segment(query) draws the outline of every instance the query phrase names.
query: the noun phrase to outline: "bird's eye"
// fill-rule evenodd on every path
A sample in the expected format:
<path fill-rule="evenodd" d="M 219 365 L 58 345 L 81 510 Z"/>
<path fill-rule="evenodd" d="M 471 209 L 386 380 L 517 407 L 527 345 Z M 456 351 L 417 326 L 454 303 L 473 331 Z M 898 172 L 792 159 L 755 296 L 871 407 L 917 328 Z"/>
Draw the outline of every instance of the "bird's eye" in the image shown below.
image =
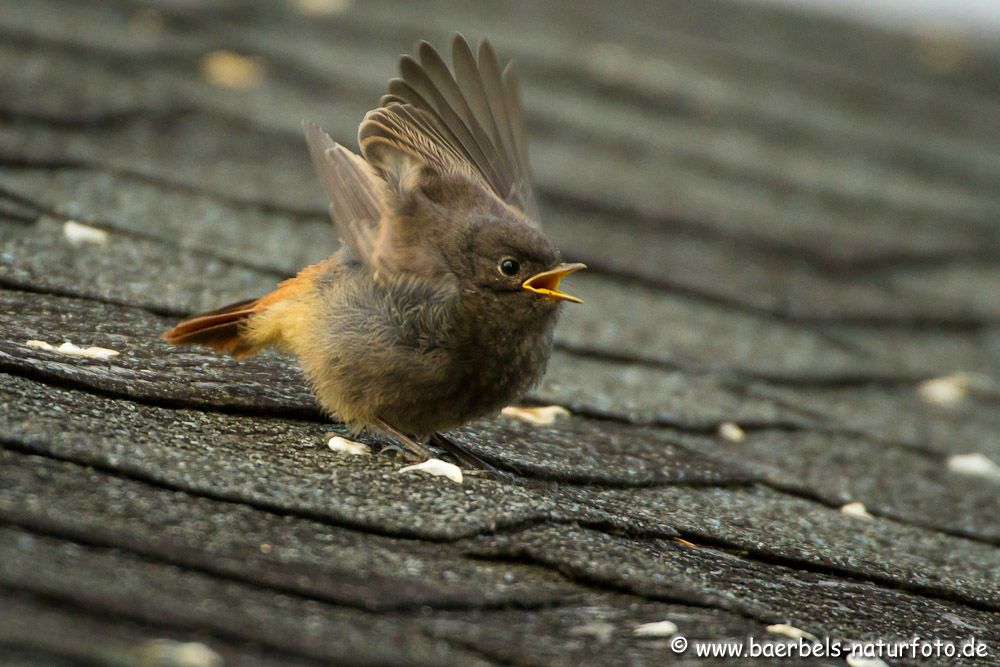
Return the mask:
<path fill-rule="evenodd" d="M 501 260 L 499 264 L 499 269 L 504 275 L 513 276 L 519 272 L 520 268 L 519 262 L 517 260 L 508 257 Z"/>

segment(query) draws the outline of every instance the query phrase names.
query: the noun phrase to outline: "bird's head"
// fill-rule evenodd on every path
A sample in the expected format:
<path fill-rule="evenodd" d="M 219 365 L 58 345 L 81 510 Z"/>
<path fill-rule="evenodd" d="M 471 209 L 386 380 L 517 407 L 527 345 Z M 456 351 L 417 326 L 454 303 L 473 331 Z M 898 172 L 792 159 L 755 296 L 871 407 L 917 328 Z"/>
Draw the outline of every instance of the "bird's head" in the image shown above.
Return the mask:
<path fill-rule="evenodd" d="M 533 309 L 552 310 L 561 302 L 583 303 L 580 299 L 560 289 L 562 279 L 586 266 L 580 263 L 565 263 L 553 243 L 539 231 L 512 216 L 489 216 L 472 221 L 471 228 L 466 236 L 465 283 L 483 293 L 505 302 L 530 304 Z"/>
<path fill-rule="evenodd" d="M 464 294 L 494 302 L 494 309 L 509 306 L 529 312 L 554 311 L 562 301 L 582 303 L 580 299 L 560 289 L 560 283 L 568 275 L 586 267 L 581 263 L 564 263 L 555 245 L 523 213 L 488 193 L 481 184 L 461 174 L 443 173 L 439 170 L 404 159 L 401 166 L 385 169 L 391 186 L 392 224 L 383 226 L 384 241 L 381 245 L 400 257 L 411 258 L 406 263 L 428 276 L 443 270 L 452 274 Z"/>

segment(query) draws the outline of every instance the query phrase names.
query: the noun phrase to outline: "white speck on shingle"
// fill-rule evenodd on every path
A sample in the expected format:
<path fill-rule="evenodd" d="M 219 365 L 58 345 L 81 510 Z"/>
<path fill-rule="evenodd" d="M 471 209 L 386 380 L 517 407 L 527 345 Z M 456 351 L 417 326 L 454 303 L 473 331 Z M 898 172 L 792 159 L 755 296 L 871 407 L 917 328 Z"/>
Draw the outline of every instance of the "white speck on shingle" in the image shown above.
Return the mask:
<path fill-rule="evenodd" d="M 544 426 L 551 425 L 558 418 L 570 415 L 570 412 L 564 407 L 556 405 L 549 406 L 529 407 L 519 407 L 509 406 L 502 409 L 501 414 L 507 417 L 517 419 L 538 426 Z"/>
<path fill-rule="evenodd" d="M 343 13 L 351 8 L 354 0 L 292 0 L 293 7 L 299 12 L 308 16 L 328 16 Z"/>
<path fill-rule="evenodd" d="M 434 458 L 421 463 L 401 468 L 398 473 L 413 472 L 422 472 L 436 476 L 443 476 L 459 484 L 463 483 L 463 475 L 461 469 L 456 465 Z"/>
<path fill-rule="evenodd" d="M 78 356 L 97 359 L 107 359 L 119 355 L 118 351 L 102 347 L 92 346 L 85 348 L 81 348 L 76 345 L 69 342 L 63 342 L 55 351 L 72 356 Z"/>
<path fill-rule="evenodd" d="M 953 406 L 967 396 L 978 392 L 987 393 L 997 392 L 998 387 L 997 382 L 989 376 L 982 373 L 964 371 L 960 371 L 940 377 L 926 380 L 917 385 L 917 393 L 926 402 L 942 406 Z"/>
<path fill-rule="evenodd" d="M 165 639 L 157 639 L 145 643 L 139 649 L 140 664 L 151 665 L 171 665 L 175 667 L 223 667 L 224 663 L 222 656 L 206 645 L 199 642 L 181 642 Z"/>
<path fill-rule="evenodd" d="M 919 383 L 917 387 L 917 393 L 925 401 L 936 405 L 949 406 L 956 404 L 966 396 L 969 388 L 968 377 L 966 373 L 953 373 L 942 377 L 929 379 Z"/>
<path fill-rule="evenodd" d="M 103 230 L 71 220 L 69 220 L 63 223 L 63 231 L 64 237 L 74 245 L 88 244 L 97 245 L 105 245 L 108 240 L 108 233 Z"/>
<path fill-rule="evenodd" d="M 840 512 L 845 515 L 870 520 L 874 518 L 867 510 L 866 506 L 863 503 L 856 501 L 845 504 L 840 508 Z"/>
<path fill-rule="evenodd" d="M 720 424 L 718 428 L 718 432 L 721 437 L 729 442 L 738 443 L 745 441 L 746 437 L 745 431 L 736 423 L 727 421 Z"/>
<path fill-rule="evenodd" d="M 328 441 L 327 445 L 331 451 L 344 453 L 357 456 L 369 455 L 370 451 L 369 447 L 363 443 L 358 442 L 347 439 L 340 436 L 333 436 Z"/>
<path fill-rule="evenodd" d="M 888 667 L 887 663 L 880 659 L 875 657 L 870 657 L 854 656 L 853 654 L 849 654 L 846 658 L 846 662 L 849 667 Z"/>
<path fill-rule="evenodd" d="M 816 636 L 806 631 L 787 624 L 773 624 L 766 627 L 767 632 L 784 636 L 793 639 L 805 638 L 815 641 L 817 640 Z"/>
<path fill-rule="evenodd" d="M 219 87 L 243 90 L 254 88 L 261 83 L 265 75 L 265 69 L 261 58 L 242 54 L 232 51 L 223 49 L 204 54 L 199 62 L 202 76 L 208 83 Z"/>
<path fill-rule="evenodd" d="M 105 360 L 120 354 L 118 351 L 106 348 L 93 346 L 85 348 L 81 348 L 74 344 L 67 341 L 57 347 L 55 347 L 45 341 L 37 340 L 28 340 L 25 344 L 28 348 L 41 349 L 47 351 L 56 352 L 70 356 L 73 356 Z"/>
<path fill-rule="evenodd" d="M 646 623 L 638 626 L 633 630 L 633 634 L 638 637 L 659 638 L 668 637 L 677 633 L 678 629 L 676 624 L 668 620 Z"/>
<path fill-rule="evenodd" d="M 971 453 L 969 454 L 958 454 L 950 456 L 947 460 L 947 466 L 950 471 L 957 473 L 988 478 L 996 480 L 1000 480 L 1000 467 L 993 461 L 981 453 Z"/>

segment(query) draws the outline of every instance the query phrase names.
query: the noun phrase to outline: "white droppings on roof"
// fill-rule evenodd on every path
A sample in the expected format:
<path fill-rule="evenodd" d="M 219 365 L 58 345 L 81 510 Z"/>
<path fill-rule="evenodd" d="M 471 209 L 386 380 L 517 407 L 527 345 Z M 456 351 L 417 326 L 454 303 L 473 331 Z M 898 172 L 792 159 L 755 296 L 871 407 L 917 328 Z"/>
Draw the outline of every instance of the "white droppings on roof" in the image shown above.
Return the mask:
<path fill-rule="evenodd" d="M 729 442 L 738 443 L 745 441 L 746 437 L 745 431 L 736 423 L 727 421 L 720 424 L 718 428 L 718 435 Z"/>
<path fill-rule="evenodd" d="M 461 469 L 456 465 L 434 458 L 421 463 L 401 468 L 398 473 L 413 472 L 422 472 L 436 476 L 443 476 L 459 484 L 463 483 L 463 475 Z"/>
<path fill-rule="evenodd" d="M 350 9 L 353 4 L 353 0 L 290 0 L 296 11 L 308 16 L 329 16 L 343 13 Z"/>
<path fill-rule="evenodd" d="M 211 52 L 203 55 L 200 62 L 201 77 L 214 86 L 239 90 L 246 90 L 258 87 L 263 80 L 265 75 L 264 62 L 262 58 L 238 53 L 234 51 L 224 49 Z"/>
<path fill-rule="evenodd" d="M 976 391 L 988 392 L 996 389 L 996 382 L 989 376 L 979 373 L 960 371 L 936 378 L 925 380 L 917 385 L 917 393 L 925 402 L 943 406 L 951 406 L 959 402 L 969 394 Z"/>
<path fill-rule="evenodd" d="M 671 621 L 667 620 L 647 623 L 634 627 L 633 634 L 638 637 L 657 638 L 668 637 L 676 634 L 678 630 L 678 626 Z"/>
<path fill-rule="evenodd" d="M 947 466 L 949 470 L 956 473 L 976 476 L 988 478 L 1000 481 L 1000 467 L 993 461 L 981 453 L 971 453 L 969 454 L 958 454 L 950 456 L 947 460 Z"/>
<path fill-rule="evenodd" d="M 937 405 L 947 406 L 955 404 L 965 397 L 967 389 L 962 382 L 959 373 L 927 380 L 918 384 L 917 393 L 924 401 Z"/>
<path fill-rule="evenodd" d="M 141 664 L 172 665 L 176 667 L 223 667 L 224 661 L 221 655 L 203 643 L 197 642 L 181 642 L 165 639 L 157 639 L 145 643 L 138 649 Z"/>
<path fill-rule="evenodd" d="M 840 512 L 845 515 L 870 520 L 874 518 L 867 510 L 866 506 L 863 503 L 856 501 L 845 504 L 840 508 Z"/>
<path fill-rule="evenodd" d="M 519 407 L 509 406 L 502 409 L 501 414 L 507 417 L 517 419 L 538 426 L 545 426 L 553 424 L 557 418 L 562 417 L 569 416 L 570 412 L 564 407 L 557 405 L 548 405 L 550 406 L 528 407 Z"/>
<path fill-rule="evenodd" d="M 806 631 L 787 624 L 773 624 L 766 627 L 767 632 L 784 636 L 793 639 L 805 638 L 815 641 L 817 640 L 816 636 Z"/>
<path fill-rule="evenodd" d="M 47 351 L 56 352 L 70 356 L 73 356 L 105 360 L 120 354 L 118 351 L 106 348 L 93 346 L 85 348 L 80 347 L 67 341 L 56 347 L 45 341 L 39 340 L 28 340 L 25 344 L 28 348 L 41 349 Z"/>
<path fill-rule="evenodd" d="M 109 236 L 106 231 L 87 225 L 79 223 L 73 220 L 69 220 L 63 223 L 63 231 L 64 237 L 74 245 L 88 244 L 97 245 L 106 245 Z"/>
<path fill-rule="evenodd" d="M 331 451 L 344 453 L 357 456 L 369 455 L 370 451 L 369 447 L 363 443 L 358 442 L 339 436 L 333 436 L 328 440 L 327 445 Z"/>

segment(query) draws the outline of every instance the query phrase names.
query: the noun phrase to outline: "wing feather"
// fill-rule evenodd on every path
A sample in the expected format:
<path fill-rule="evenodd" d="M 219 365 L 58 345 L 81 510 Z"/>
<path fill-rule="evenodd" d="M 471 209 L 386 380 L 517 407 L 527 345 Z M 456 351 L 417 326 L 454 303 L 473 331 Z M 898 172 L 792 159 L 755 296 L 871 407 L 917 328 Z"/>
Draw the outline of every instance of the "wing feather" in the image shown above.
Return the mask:
<path fill-rule="evenodd" d="M 418 51 L 423 72 L 430 84 L 435 87 L 437 94 L 436 99 L 444 103 L 443 108 L 438 108 L 439 112 L 443 117 L 445 112 L 453 119 L 457 118 L 461 125 L 455 125 L 460 131 L 464 130 L 466 143 L 471 138 L 470 148 L 476 152 L 479 157 L 473 160 L 476 164 L 481 163 L 491 182 L 509 181 L 513 174 L 504 154 L 490 138 L 486 133 L 482 123 L 476 117 L 455 78 L 442 58 L 427 42 L 422 42 Z M 469 90 L 470 96 L 476 90 Z M 447 127 L 453 127 L 450 122 Z"/>
<path fill-rule="evenodd" d="M 308 147 L 318 175 L 331 203 L 329 209 L 330 215 L 341 238 L 351 251 L 361 260 L 370 263 L 372 258 L 384 199 L 384 184 L 367 162 L 359 156 L 335 142 L 315 124 L 307 122 L 303 124 Z"/>
<path fill-rule="evenodd" d="M 465 157 L 456 146 L 446 140 L 432 119 L 421 111 L 407 105 L 394 104 L 371 111 L 366 115 L 359 132 L 359 142 L 363 153 L 369 162 L 379 164 L 387 162 L 386 154 L 391 155 L 403 153 L 446 174 L 459 174 L 482 183 L 482 176 L 474 171 Z"/>
<path fill-rule="evenodd" d="M 506 112 L 513 130 L 514 149 L 516 153 L 517 173 L 525 176 L 514 179 L 514 199 L 521 203 L 521 207 L 532 219 L 539 220 L 537 205 L 531 183 L 526 137 L 523 128 L 523 108 L 521 97 L 519 79 L 515 63 L 509 62 L 503 72 L 502 78 L 507 95 Z"/>
<path fill-rule="evenodd" d="M 417 255 L 391 214 L 391 199 L 415 172 L 414 166 L 426 165 L 444 175 L 462 177 L 482 188 L 483 197 L 496 197 L 521 212 L 527 225 L 539 226 L 534 193 L 532 189 L 517 76 L 511 63 L 503 70 L 490 42 L 481 42 L 477 59 L 465 38 L 456 34 L 452 41 L 452 70 L 430 44 L 422 41 L 417 47 L 417 57 L 403 56 L 400 61 L 400 78 L 392 79 L 379 107 L 367 113 L 359 128 L 360 156 L 338 144 L 312 123 L 303 123 L 307 144 L 321 182 L 331 202 L 330 215 L 341 238 L 352 253 L 377 272 L 401 271 L 419 274 L 426 261 Z"/>
<path fill-rule="evenodd" d="M 434 148 L 406 136 L 404 143 L 419 150 L 426 149 L 428 162 L 437 165 L 444 158 L 458 158 L 464 165 L 446 165 L 446 171 L 475 174 L 501 199 L 524 213 L 529 224 L 539 225 L 528 160 L 516 71 L 510 67 L 503 71 L 495 51 L 488 41 L 481 42 L 477 61 L 463 36 L 455 34 L 452 43 L 453 72 L 434 48 L 424 41 L 417 46 L 418 60 L 404 55 L 400 61 L 401 78 L 392 80 L 379 112 L 395 115 L 402 123 L 406 115 L 400 108 L 416 112 L 417 120 L 412 129 L 445 146 Z M 382 122 L 380 131 L 399 130 L 398 126 Z M 362 124 L 361 134 L 369 138 L 374 134 Z"/>

